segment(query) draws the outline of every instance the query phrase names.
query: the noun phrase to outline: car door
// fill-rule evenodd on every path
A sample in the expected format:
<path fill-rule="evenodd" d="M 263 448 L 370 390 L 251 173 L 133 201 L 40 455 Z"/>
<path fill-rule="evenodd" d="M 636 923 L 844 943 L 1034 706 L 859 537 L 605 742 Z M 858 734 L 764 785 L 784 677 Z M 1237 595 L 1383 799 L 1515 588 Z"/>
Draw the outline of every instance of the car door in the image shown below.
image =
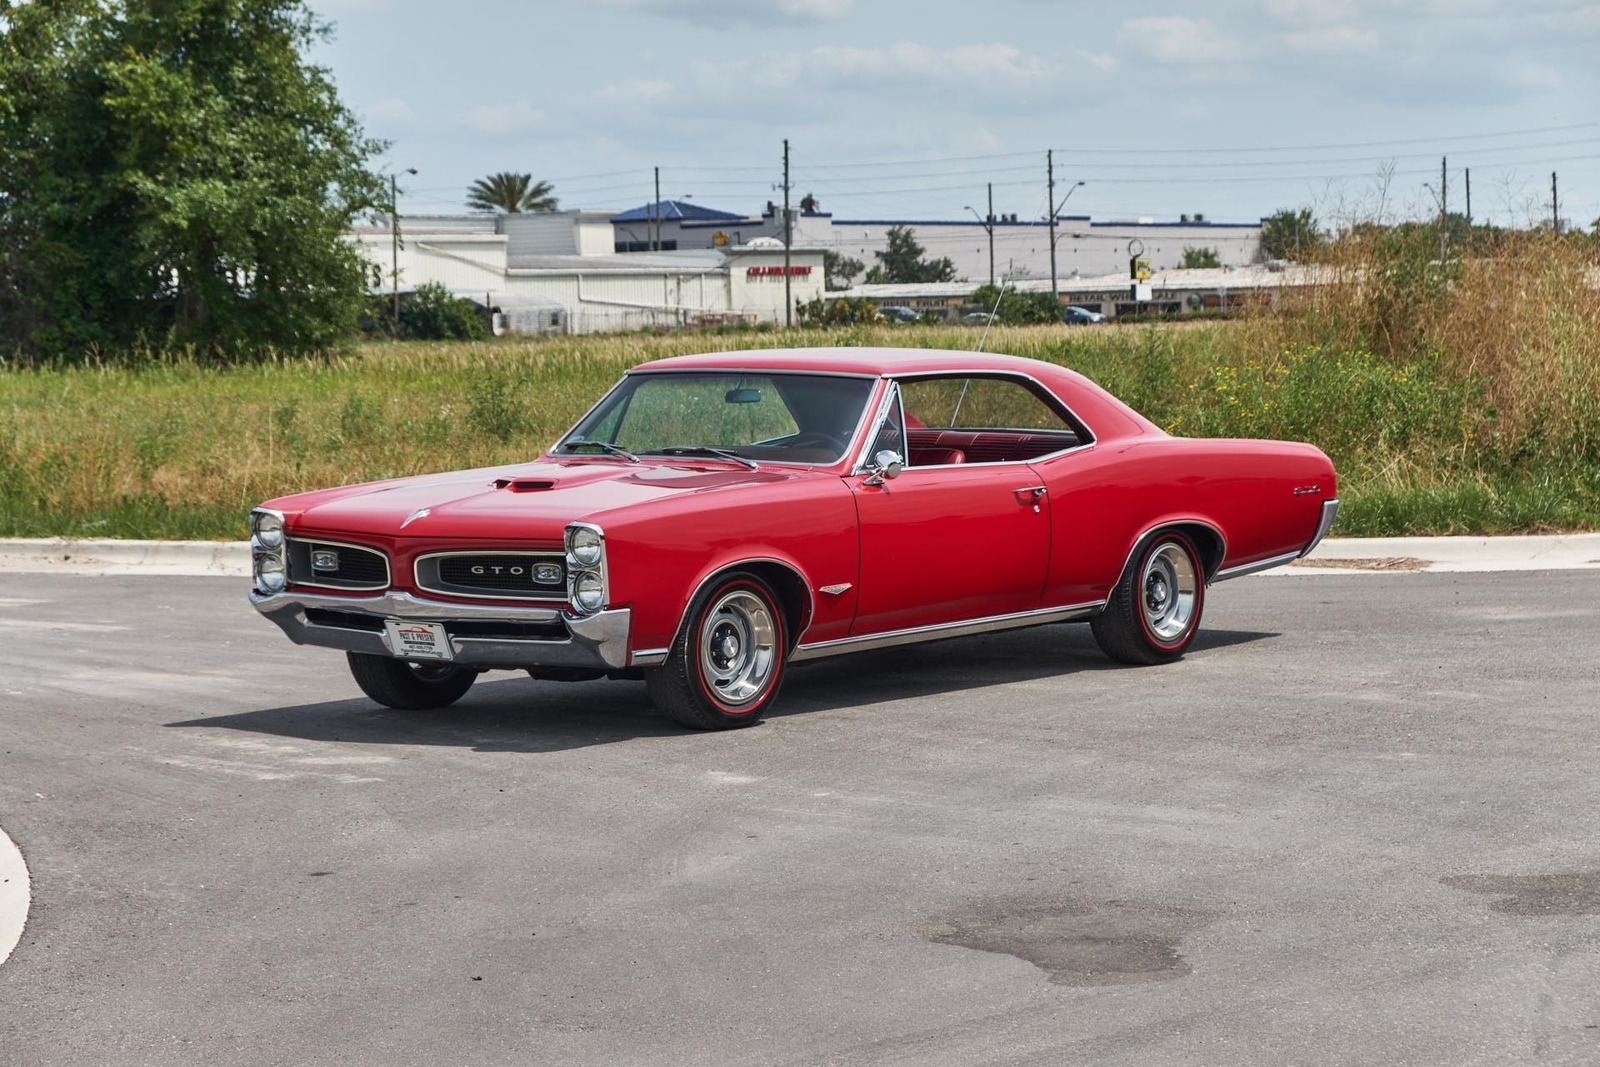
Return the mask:
<path fill-rule="evenodd" d="M 886 632 L 1035 610 L 1039 605 L 1048 568 L 1051 506 L 1039 475 L 1024 462 L 906 466 L 896 478 L 880 478 L 862 469 L 849 477 L 858 512 L 861 563 L 857 612 L 851 636 Z M 905 458 L 905 423 L 897 383 L 866 458 L 888 449 Z"/>

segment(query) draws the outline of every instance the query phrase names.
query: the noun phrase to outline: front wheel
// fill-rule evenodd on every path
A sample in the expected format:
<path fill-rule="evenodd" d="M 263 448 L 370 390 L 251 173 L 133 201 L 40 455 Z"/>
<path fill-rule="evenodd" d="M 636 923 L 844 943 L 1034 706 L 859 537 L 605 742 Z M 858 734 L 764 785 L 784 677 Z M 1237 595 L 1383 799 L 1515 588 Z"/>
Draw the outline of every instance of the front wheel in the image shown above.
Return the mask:
<path fill-rule="evenodd" d="M 712 583 L 691 605 L 685 623 L 662 666 L 645 669 L 645 677 L 652 700 L 665 715 L 688 728 L 711 730 L 747 726 L 759 720 L 776 695 L 782 680 L 787 644 L 784 616 L 776 596 L 767 582 L 749 572 L 734 572 Z"/>
<path fill-rule="evenodd" d="M 347 658 L 352 675 L 363 692 L 373 700 L 388 707 L 407 710 L 428 710 L 446 707 L 457 701 L 471 688 L 477 677 L 476 671 L 440 664 L 411 663 L 386 656 L 348 652 Z"/>
<path fill-rule="evenodd" d="M 1203 567 L 1192 541 L 1180 532 L 1170 531 L 1151 536 L 1119 581 L 1105 607 L 1090 623 L 1097 643 L 1109 658 L 1128 663 L 1148 665 L 1174 661 L 1182 656 L 1196 634 L 1204 605 L 1205 584 Z"/>

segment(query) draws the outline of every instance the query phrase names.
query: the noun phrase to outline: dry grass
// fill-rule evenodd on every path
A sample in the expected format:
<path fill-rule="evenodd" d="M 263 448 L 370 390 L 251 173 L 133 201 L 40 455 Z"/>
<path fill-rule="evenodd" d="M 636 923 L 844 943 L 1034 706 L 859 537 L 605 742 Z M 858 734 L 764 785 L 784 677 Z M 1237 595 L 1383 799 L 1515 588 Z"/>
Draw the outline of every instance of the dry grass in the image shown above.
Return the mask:
<path fill-rule="evenodd" d="M 987 347 L 1078 368 L 1173 432 L 1197 436 L 1255 436 L 1310 440 L 1329 452 L 1341 468 L 1344 533 L 1486 532 L 1600 527 L 1600 289 L 1594 285 L 1593 246 L 1522 235 L 1443 268 L 1417 248 L 1350 241 L 1330 252 L 1326 285 L 1284 297 L 1278 308 L 1232 322 L 1091 329 L 997 327 Z M 548 447 L 629 365 L 688 352 L 784 346 L 895 345 L 968 350 L 979 338 L 974 328 L 866 327 L 725 334 L 634 335 L 477 343 L 380 343 L 329 360 L 206 367 L 178 360 L 141 365 L 0 371 L 0 535 L 238 537 L 247 508 L 271 496 L 312 487 L 525 459 Z"/>

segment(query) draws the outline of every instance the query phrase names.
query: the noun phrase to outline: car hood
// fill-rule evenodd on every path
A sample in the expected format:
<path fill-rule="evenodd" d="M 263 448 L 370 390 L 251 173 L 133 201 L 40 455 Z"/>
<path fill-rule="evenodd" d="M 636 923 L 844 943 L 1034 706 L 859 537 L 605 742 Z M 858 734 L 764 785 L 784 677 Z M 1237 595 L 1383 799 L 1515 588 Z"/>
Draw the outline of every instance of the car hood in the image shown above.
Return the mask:
<path fill-rule="evenodd" d="M 621 460 L 585 459 L 568 461 L 547 459 L 528 464 L 424 476 L 356 486 L 273 501 L 270 505 L 289 513 L 291 530 L 313 531 L 326 537 L 342 534 L 432 538 L 507 540 L 559 540 L 567 523 L 592 519 L 611 510 L 687 494 L 719 492 L 817 475 L 803 469 L 767 467 L 755 471 L 718 462 L 681 461 L 629 463 Z"/>

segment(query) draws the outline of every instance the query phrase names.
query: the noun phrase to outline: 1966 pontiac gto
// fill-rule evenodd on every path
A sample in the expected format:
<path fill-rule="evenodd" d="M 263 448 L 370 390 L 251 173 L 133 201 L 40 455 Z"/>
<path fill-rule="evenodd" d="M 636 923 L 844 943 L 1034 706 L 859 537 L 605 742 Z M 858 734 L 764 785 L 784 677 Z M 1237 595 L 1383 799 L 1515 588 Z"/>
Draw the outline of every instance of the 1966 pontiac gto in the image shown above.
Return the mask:
<path fill-rule="evenodd" d="M 1079 374 L 1051 364 L 1001 355 L 886 349 L 817 349 L 724 353 L 668 359 L 636 367 L 542 457 L 527 463 L 314 491 L 269 501 L 251 513 L 255 606 L 297 642 L 345 650 L 356 682 L 374 701 L 401 709 L 441 708 L 461 698 L 482 671 L 508 668 L 555 680 L 642 676 L 657 706 L 680 724 L 705 730 L 750 725 L 772 704 L 790 662 L 1048 622 L 1088 621 L 1103 652 L 1122 662 L 1153 665 L 1179 658 L 1194 639 L 1210 583 L 1284 564 L 1312 550 L 1337 513 L 1335 470 L 1321 450 L 1303 443 L 1173 438 Z"/>

